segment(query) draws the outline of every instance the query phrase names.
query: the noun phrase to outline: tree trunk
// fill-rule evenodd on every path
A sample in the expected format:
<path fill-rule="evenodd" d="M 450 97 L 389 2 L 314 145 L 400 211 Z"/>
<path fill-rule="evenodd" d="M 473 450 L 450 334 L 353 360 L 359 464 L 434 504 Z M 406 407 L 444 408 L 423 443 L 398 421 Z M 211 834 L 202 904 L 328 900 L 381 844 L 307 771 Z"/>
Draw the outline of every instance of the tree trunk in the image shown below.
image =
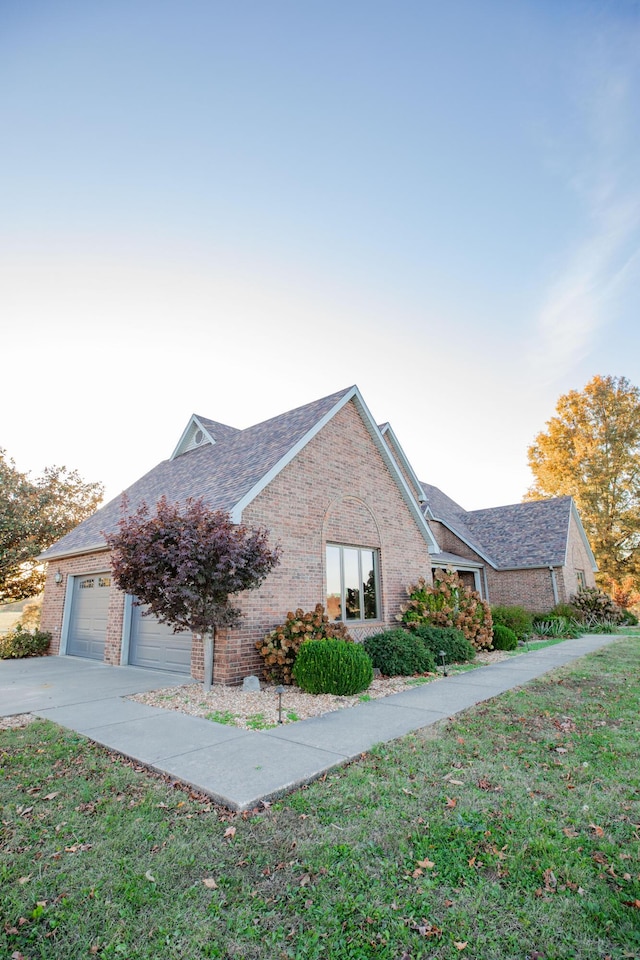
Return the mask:
<path fill-rule="evenodd" d="M 205 691 L 210 691 L 212 688 L 213 666 L 214 658 L 214 641 L 215 631 L 211 631 L 203 635 L 204 665 L 204 680 L 203 685 Z"/>

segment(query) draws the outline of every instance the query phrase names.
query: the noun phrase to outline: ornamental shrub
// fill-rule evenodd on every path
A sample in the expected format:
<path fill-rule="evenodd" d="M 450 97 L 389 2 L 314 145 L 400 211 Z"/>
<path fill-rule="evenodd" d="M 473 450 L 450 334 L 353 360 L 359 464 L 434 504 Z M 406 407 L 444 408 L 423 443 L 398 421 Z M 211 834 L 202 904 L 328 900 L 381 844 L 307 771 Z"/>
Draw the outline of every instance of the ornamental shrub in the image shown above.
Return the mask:
<path fill-rule="evenodd" d="M 545 619 L 535 619 L 534 624 L 534 631 L 536 635 L 544 637 L 557 638 L 579 638 L 585 630 L 574 620 L 561 616 L 556 616 Z"/>
<path fill-rule="evenodd" d="M 417 633 L 410 633 L 400 627 L 373 635 L 364 639 L 363 646 L 373 664 L 384 676 L 406 676 L 434 672 L 436 665 L 432 654 Z"/>
<path fill-rule="evenodd" d="M 11 631 L 0 638 L 0 659 L 23 658 L 41 656 L 47 652 L 51 641 L 51 633 L 37 630 L 32 633 L 25 629 L 19 622 Z"/>
<path fill-rule="evenodd" d="M 493 629 L 493 647 L 497 650 L 508 651 L 516 649 L 518 642 L 517 634 L 510 628 L 501 624 L 494 624 Z"/>
<path fill-rule="evenodd" d="M 317 694 L 328 693 L 340 696 L 347 696 L 359 693 L 369 686 L 373 678 L 373 669 L 371 660 L 362 645 L 339 639 L 330 638 L 321 640 L 310 640 L 302 643 L 292 670 L 292 676 L 298 686 L 307 693 Z"/>
<path fill-rule="evenodd" d="M 449 627 L 433 627 L 425 624 L 416 627 L 412 632 L 419 637 L 432 654 L 437 665 L 441 663 L 441 651 L 444 651 L 446 663 L 461 663 L 473 660 L 476 655 L 475 649 L 471 643 L 460 630 Z"/>
<path fill-rule="evenodd" d="M 495 626 L 500 625 L 505 626 L 515 633 L 518 640 L 523 640 L 532 633 L 533 623 L 533 618 L 531 613 L 521 606 L 516 605 L 502 606 L 491 606 L 491 611 L 495 638 Z"/>
<path fill-rule="evenodd" d="M 615 624 L 621 622 L 622 618 L 621 608 L 617 606 L 609 595 L 596 587 L 582 588 L 571 598 L 571 603 L 580 613 L 582 621 L 590 626 L 599 623 L 610 623 Z"/>
<path fill-rule="evenodd" d="M 267 681 L 289 685 L 293 683 L 292 676 L 292 669 L 302 642 L 340 637 L 343 641 L 352 641 L 343 622 L 330 622 L 322 604 L 317 604 L 313 612 L 306 612 L 301 608 L 287 614 L 286 621 L 266 635 L 263 640 L 256 641 L 256 647 L 264 661 L 263 676 Z"/>
<path fill-rule="evenodd" d="M 416 584 L 407 588 L 408 602 L 401 607 L 396 619 L 402 622 L 407 629 L 415 629 L 417 625 L 426 624 L 441 627 L 454 627 L 462 632 L 476 650 L 490 649 L 492 644 L 492 620 L 489 605 L 481 599 L 480 595 L 466 586 L 455 572 L 438 570 L 434 575 L 433 584 L 428 584 L 423 577 Z"/>
<path fill-rule="evenodd" d="M 629 608 L 623 608 L 622 613 L 621 624 L 628 626 L 637 626 L 639 622 L 638 618 Z"/>
<path fill-rule="evenodd" d="M 578 621 L 582 619 L 581 611 L 576 607 L 569 603 L 559 603 L 554 606 L 549 613 L 545 615 L 544 619 L 563 618 Z"/>

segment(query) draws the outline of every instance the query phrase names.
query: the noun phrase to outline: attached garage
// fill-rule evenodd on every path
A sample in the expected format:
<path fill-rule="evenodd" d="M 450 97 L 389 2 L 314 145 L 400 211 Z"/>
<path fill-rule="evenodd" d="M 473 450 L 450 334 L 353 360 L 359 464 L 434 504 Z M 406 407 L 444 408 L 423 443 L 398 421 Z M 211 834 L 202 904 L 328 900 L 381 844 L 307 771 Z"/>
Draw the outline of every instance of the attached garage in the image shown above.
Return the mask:
<path fill-rule="evenodd" d="M 111 587 L 111 575 L 109 571 L 82 576 L 75 576 L 73 580 L 71 608 L 69 623 L 66 652 L 71 655 L 103 661 L 107 626 L 109 602 Z"/>
<path fill-rule="evenodd" d="M 190 632 L 174 633 L 170 626 L 159 623 L 155 617 L 142 615 L 144 607 L 134 605 L 131 614 L 131 626 L 129 644 L 129 664 L 191 675 L 191 658 L 192 636 Z"/>

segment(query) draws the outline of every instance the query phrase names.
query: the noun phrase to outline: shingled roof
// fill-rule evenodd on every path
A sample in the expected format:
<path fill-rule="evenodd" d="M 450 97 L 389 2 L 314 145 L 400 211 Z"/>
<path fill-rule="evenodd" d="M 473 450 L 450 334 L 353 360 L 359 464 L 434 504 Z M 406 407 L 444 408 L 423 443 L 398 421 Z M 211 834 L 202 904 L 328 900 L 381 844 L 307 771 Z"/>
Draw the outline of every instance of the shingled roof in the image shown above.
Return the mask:
<path fill-rule="evenodd" d="M 473 511 L 467 511 L 436 487 L 422 483 L 426 498 L 426 515 L 441 522 L 472 549 L 498 570 L 553 566 L 563 566 L 566 562 L 570 519 L 574 516 L 595 570 L 596 564 L 572 498 L 568 496 Z"/>
<path fill-rule="evenodd" d="M 422 482 L 421 484 L 426 498 L 423 507 L 427 516 L 444 524 L 460 539 L 467 544 L 470 548 L 493 566 L 497 566 L 496 560 L 488 553 L 487 549 L 476 537 L 473 532 L 468 526 L 466 520 L 468 513 L 464 509 L 435 486 Z"/>
<path fill-rule="evenodd" d="M 238 429 L 201 417 L 197 418 L 215 441 L 164 460 L 125 491 L 131 513 L 144 501 L 153 505 L 163 496 L 173 502 L 183 503 L 189 498 L 202 498 L 209 508 L 229 512 L 234 522 L 240 522 L 242 511 L 258 494 L 348 401 L 355 401 L 374 441 L 399 485 L 406 501 L 427 541 L 431 543 L 433 538 L 419 506 L 402 476 L 357 388 L 352 386 L 243 430 Z M 103 507 L 42 554 L 44 560 L 103 549 L 106 544 L 102 533 L 114 531 L 123 512 L 121 495 Z"/>

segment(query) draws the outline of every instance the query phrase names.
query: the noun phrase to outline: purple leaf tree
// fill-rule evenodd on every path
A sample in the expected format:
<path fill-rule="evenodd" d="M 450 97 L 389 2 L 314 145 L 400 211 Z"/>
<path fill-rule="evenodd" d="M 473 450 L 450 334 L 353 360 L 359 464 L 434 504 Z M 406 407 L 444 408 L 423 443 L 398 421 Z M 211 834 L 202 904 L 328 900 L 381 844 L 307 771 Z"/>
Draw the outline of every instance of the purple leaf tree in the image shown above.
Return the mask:
<path fill-rule="evenodd" d="M 220 629 L 236 626 L 242 617 L 240 609 L 231 599 L 240 592 L 258 587 L 280 561 L 280 547 L 270 548 L 267 531 L 234 524 L 227 512 L 210 510 L 201 499 L 189 499 L 182 507 L 162 497 L 153 510 L 144 501 L 133 514 L 121 517 L 116 532 L 104 535 L 111 550 L 113 576 L 120 589 L 136 597 L 136 603 L 149 605 L 146 613 L 155 615 L 160 622 L 171 625 L 176 631 L 186 629 L 202 637 L 205 651 L 205 689 L 211 689 L 215 637 Z M 127 509 L 127 501 L 123 498 L 123 514 Z"/>

